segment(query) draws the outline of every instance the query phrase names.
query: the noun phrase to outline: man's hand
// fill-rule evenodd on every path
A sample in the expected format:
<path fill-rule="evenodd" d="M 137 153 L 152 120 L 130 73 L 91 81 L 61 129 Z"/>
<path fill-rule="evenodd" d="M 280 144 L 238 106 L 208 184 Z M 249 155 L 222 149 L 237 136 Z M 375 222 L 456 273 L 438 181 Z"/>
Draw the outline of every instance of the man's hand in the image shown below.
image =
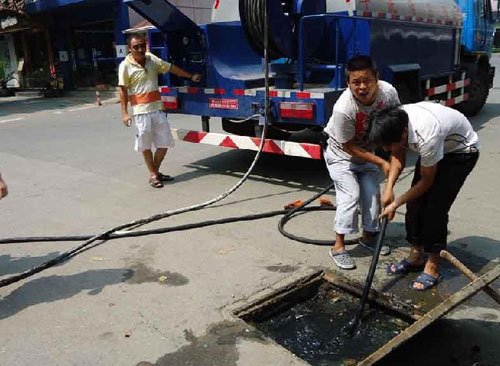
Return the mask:
<path fill-rule="evenodd" d="M 384 208 L 393 202 L 394 202 L 395 197 L 394 194 L 393 189 L 387 186 L 386 187 L 381 196 L 381 202 L 382 208 Z"/>
<path fill-rule="evenodd" d="M 131 125 L 131 116 L 128 114 L 123 114 L 123 116 L 122 120 L 124 124 L 126 127 L 130 127 Z"/>
<path fill-rule="evenodd" d="M 199 74 L 195 74 L 191 75 L 191 81 L 195 82 L 197 83 L 201 81 L 201 75 Z"/>
<path fill-rule="evenodd" d="M 8 189 L 6 184 L 0 176 L 0 199 L 1 199 L 8 195 Z"/>
<path fill-rule="evenodd" d="M 387 216 L 389 222 L 390 221 L 394 219 L 396 211 L 397 207 L 395 204 L 395 202 L 392 202 L 392 203 L 386 206 L 383 210 L 379 217 Z"/>

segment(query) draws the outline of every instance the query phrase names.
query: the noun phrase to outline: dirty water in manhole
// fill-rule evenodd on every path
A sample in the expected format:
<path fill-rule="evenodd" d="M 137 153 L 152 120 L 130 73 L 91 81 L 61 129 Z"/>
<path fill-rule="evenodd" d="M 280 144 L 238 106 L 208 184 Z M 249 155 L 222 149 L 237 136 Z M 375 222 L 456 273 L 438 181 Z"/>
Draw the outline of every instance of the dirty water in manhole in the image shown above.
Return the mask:
<path fill-rule="evenodd" d="M 361 325 L 357 333 L 351 337 L 347 336 L 349 325 L 359 308 L 359 297 L 355 296 L 349 292 L 324 280 L 319 280 L 296 291 L 291 291 L 287 296 L 280 296 L 276 299 L 268 299 L 262 307 L 255 307 L 240 317 L 282 346 L 312 365 L 353 365 L 362 360 L 384 345 L 411 324 L 412 319 L 390 309 L 371 302 L 365 311 Z"/>

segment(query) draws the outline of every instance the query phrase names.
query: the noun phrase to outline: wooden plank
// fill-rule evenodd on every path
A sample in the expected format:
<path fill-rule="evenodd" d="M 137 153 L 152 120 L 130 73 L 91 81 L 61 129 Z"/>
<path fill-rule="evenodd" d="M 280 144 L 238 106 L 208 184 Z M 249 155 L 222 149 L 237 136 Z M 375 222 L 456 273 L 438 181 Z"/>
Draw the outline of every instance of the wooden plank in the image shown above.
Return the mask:
<path fill-rule="evenodd" d="M 472 281 L 476 280 L 479 277 L 475 274 L 460 261 L 450 253 L 445 250 L 441 250 L 440 257 L 447 259 L 448 261 L 458 269 L 467 277 Z M 489 286 L 486 286 L 483 290 L 495 301 L 500 304 L 500 292 L 497 291 Z"/>
<path fill-rule="evenodd" d="M 459 305 L 483 289 L 500 276 L 500 265 L 497 265 L 496 267 L 467 285 L 450 297 L 425 314 L 422 318 L 418 320 L 397 336 L 373 353 L 358 364 L 358 366 L 366 366 L 371 365 L 380 360 L 399 346 L 404 343 L 441 317 L 445 315 Z"/>

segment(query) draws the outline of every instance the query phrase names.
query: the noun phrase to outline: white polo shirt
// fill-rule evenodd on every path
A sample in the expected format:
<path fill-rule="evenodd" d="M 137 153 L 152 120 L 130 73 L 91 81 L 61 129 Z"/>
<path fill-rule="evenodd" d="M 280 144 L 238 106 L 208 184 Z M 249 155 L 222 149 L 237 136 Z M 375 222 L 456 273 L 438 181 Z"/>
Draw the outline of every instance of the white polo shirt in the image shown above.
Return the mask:
<path fill-rule="evenodd" d="M 408 145 L 410 149 L 419 153 L 421 157 L 421 166 L 428 167 L 435 165 L 443 158 L 444 154 L 451 153 L 469 153 L 478 151 L 480 146 L 478 136 L 467 118 L 461 113 L 456 110 L 434 102 L 421 102 L 414 104 L 409 104 L 401 107 L 407 113 L 409 118 L 408 131 Z"/>
<path fill-rule="evenodd" d="M 147 51 L 145 66 L 141 66 L 130 54 L 120 63 L 118 75 L 119 79 L 118 85 L 128 87 L 129 100 L 132 107 L 132 114 L 135 115 L 148 113 L 163 110 L 163 106 L 158 85 L 158 74 L 167 72 L 171 69 L 171 64 L 148 52 Z"/>
<path fill-rule="evenodd" d="M 343 150 L 342 144 L 347 142 L 354 138 L 356 145 L 368 151 L 373 151 L 374 146 L 368 143 L 366 133 L 368 126 L 368 116 L 372 110 L 387 107 L 400 105 L 397 91 L 391 84 L 381 80 L 378 80 L 378 91 L 376 99 L 372 105 L 368 106 L 361 104 L 354 96 L 349 88 L 342 93 L 333 107 L 333 112 L 324 130 L 330 137 L 328 141 L 329 147 L 339 159 L 359 163 L 364 162 L 363 160 L 352 156 Z"/>

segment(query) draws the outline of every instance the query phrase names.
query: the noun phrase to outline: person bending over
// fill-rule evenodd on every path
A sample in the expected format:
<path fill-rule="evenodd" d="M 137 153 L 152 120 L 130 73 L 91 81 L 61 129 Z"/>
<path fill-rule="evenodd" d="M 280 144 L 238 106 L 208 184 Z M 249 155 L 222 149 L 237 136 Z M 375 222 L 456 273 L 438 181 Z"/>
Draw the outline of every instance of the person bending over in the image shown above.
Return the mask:
<path fill-rule="evenodd" d="M 411 284 L 411 288 L 418 291 L 424 291 L 436 285 L 442 278 L 439 273 L 439 252 L 446 248 L 447 240 L 448 213 L 462 186 L 478 160 L 479 154 L 479 139 L 467 118 L 458 111 L 433 102 L 421 102 L 402 106 L 398 108 L 391 108 L 373 112 L 370 116 L 371 129 L 369 133 L 370 141 L 390 152 L 395 158 L 391 160 L 391 167 L 386 187 L 383 194 L 382 201 L 384 207 L 381 216 L 385 215 L 392 220 L 398 207 L 406 203 L 406 213 L 405 220 L 407 239 L 411 246 L 410 255 L 405 259 L 388 265 L 387 270 L 388 274 L 402 274 L 412 271 L 422 272 Z M 419 154 L 411 187 L 407 192 L 394 199 L 393 189 L 396 180 L 405 164 L 405 155 L 407 148 Z"/>

